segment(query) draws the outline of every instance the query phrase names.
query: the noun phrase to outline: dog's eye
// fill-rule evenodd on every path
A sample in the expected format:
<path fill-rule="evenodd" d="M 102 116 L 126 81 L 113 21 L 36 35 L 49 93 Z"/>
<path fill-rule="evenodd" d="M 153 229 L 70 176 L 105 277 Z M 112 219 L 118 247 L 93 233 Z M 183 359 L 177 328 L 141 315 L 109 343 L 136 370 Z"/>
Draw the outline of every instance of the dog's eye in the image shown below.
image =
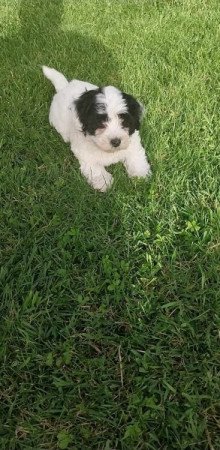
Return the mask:
<path fill-rule="evenodd" d="M 106 128 L 106 124 L 101 124 L 96 128 L 99 129 L 105 129 Z"/>

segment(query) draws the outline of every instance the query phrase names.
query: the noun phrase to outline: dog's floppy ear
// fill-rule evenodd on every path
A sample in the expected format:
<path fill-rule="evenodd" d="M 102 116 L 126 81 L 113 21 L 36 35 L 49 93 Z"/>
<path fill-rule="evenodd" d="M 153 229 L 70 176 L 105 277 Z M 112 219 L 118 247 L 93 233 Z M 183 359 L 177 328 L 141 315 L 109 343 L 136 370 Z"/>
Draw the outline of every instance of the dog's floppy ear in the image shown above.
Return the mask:
<path fill-rule="evenodd" d="M 93 108 L 95 108 L 96 100 L 97 88 L 93 90 L 85 91 L 75 102 L 76 111 L 78 115 L 80 121 L 83 125 L 87 120 L 88 116 L 92 111 Z"/>
<path fill-rule="evenodd" d="M 126 103 L 128 110 L 129 114 L 134 118 L 135 122 L 135 128 L 138 129 L 139 129 L 140 125 L 140 122 L 144 114 L 144 106 L 131 95 L 130 94 L 122 93 L 122 95 Z"/>
<path fill-rule="evenodd" d="M 98 127 L 99 128 L 103 121 L 107 121 L 107 115 L 105 112 L 104 104 L 100 103 L 97 99 L 97 94 L 101 94 L 102 92 L 101 88 L 97 88 L 92 90 L 86 91 L 75 101 L 75 106 L 77 115 L 82 126 L 82 131 L 86 137 L 87 134 L 94 135 Z"/>

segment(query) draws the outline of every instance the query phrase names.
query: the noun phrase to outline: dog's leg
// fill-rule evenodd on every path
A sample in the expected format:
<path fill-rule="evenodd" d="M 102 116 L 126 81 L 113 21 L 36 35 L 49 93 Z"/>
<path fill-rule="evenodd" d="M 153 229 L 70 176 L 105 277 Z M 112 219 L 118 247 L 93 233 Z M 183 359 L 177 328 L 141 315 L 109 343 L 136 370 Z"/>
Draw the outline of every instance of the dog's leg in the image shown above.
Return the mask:
<path fill-rule="evenodd" d="M 147 160 L 147 158 L 145 154 L 141 152 L 136 152 L 134 155 L 130 154 L 126 157 L 124 164 L 126 169 L 129 176 L 130 177 L 146 177 L 151 175 L 151 171 L 150 166 Z"/>
<path fill-rule="evenodd" d="M 124 164 L 126 169 L 129 176 L 130 177 L 143 177 L 150 176 L 151 174 L 150 164 L 148 163 L 147 156 L 146 156 L 144 148 L 142 146 L 138 135 L 136 135 L 130 145 L 124 161 Z"/>
<path fill-rule="evenodd" d="M 97 165 L 91 165 L 87 163 L 81 163 L 80 168 L 81 172 L 86 178 L 88 182 L 93 188 L 102 192 L 104 192 L 111 187 L 111 186 L 113 182 L 113 178 L 111 174 L 107 172 L 103 166 Z"/>

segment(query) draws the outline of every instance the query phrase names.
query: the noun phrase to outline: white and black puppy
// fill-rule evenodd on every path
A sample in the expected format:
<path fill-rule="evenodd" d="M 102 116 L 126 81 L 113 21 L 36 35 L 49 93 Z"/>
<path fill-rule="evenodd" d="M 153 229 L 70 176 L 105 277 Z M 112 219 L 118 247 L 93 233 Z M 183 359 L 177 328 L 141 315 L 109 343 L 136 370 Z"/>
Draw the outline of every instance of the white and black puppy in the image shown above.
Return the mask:
<path fill-rule="evenodd" d="M 68 81 L 63 75 L 54 69 L 43 66 L 43 73 L 53 84 L 57 92 L 54 96 L 51 104 L 49 118 L 50 123 L 60 134 L 65 142 L 70 142 L 71 149 L 79 161 L 81 171 L 89 183 L 94 188 L 103 192 L 109 188 L 113 181 L 112 175 L 104 168 L 119 161 L 123 163 L 130 177 L 145 177 L 150 174 L 150 167 L 140 140 L 139 132 L 140 122 L 143 112 L 143 106 L 130 95 L 126 94 L 111 86 L 100 88 L 87 82 L 76 80 Z"/>

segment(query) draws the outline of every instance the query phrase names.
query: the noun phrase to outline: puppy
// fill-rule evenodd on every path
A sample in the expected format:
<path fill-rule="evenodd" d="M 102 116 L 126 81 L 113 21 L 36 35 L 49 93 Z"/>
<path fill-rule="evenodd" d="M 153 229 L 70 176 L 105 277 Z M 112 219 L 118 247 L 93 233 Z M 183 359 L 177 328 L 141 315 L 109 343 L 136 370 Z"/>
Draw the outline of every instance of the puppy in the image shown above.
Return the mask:
<path fill-rule="evenodd" d="M 143 114 L 143 106 L 130 95 L 124 93 L 112 86 L 100 88 L 90 83 L 77 80 L 67 81 L 64 75 L 52 68 L 43 66 L 43 73 L 53 84 L 57 93 L 54 95 L 50 109 L 49 118 L 50 123 L 60 134 L 65 142 L 70 142 L 71 149 L 79 162 L 81 172 L 86 178 L 89 184 L 95 189 L 104 192 L 112 185 L 113 176 L 104 168 L 119 161 L 123 163 L 130 177 L 145 177 L 150 174 L 150 167 L 144 149 L 141 144 L 139 133 L 140 122 Z"/>

